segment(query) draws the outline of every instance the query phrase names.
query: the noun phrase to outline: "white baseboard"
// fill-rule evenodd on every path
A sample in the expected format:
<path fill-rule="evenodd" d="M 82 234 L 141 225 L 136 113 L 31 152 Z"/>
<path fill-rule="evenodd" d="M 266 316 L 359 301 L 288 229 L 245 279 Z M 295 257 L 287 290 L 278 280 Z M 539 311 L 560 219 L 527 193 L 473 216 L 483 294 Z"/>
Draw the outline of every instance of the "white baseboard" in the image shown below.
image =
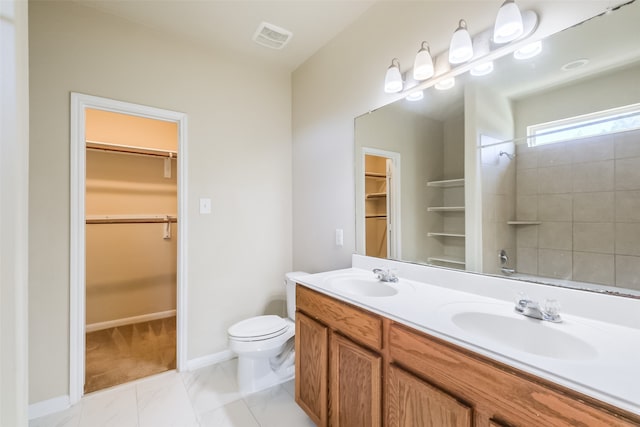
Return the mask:
<path fill-rule="evenodd" d="M 220 352 L 219 352 L 189 360 L 187 363 L 187 370 L 192 371 L 211 365 L 216 364 L 230 360 L 237 356 L 230 350 L 225 350 Z"/>
<path fill-rule="evenodd" d="M 28 416 L 29 420 L 42 417 L 47 415 L 66 410 L 70 407 L 70 399 L 68 395 L 65 395 L 43 401 L 37 402 L 29 405 L 28 410 Z"/>
<path fill-rule="evenodd" d="M 152 313 L 136 316 L 91 324 L 87 324 L 85 329 L 86 333 L 125 325 L 160 319 L 176 316 L 176 309 Z"/>

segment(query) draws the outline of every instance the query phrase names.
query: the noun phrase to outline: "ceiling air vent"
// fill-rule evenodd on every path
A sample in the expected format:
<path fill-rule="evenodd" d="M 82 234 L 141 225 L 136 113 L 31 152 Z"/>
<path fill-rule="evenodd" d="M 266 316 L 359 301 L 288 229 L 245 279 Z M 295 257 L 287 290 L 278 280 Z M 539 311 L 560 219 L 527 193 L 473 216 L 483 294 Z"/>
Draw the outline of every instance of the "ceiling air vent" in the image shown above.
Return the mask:
<path fill-rule="evenodd" d="M 293 34 L 289 31 L 269 23 L 261 22 L 252 39 L 257 43 L 263 46 L 274 49 L 281 49 L 288 43 Z"/>

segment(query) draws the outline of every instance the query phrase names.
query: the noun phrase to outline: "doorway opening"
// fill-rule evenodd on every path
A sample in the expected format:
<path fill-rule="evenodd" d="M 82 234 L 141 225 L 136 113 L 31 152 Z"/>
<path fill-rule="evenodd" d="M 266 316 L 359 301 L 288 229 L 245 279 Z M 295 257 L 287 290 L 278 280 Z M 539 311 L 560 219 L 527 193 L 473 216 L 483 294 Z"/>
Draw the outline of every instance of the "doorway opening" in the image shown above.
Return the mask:
<path fill-rule="evenodd" d="M 364 240 L 365 255 L 373 257 L 395 259 L 400 258 L 399 249 L 400 228 L 399 219 L 399 172 L 400 157 L 397 153 L 365 148 L 363 152 L 364 174 Z"/>
<path fill-rule="evenodd" d="M 186 233 L 185 208 L 186 184 L 186 114 L 74 93 L 72 97 L 71 174 L 71 209 L 70 402 L 76 403 L 84 394 L 172 369 L 180 370 L 185 364 L 186 339 L 184 274 L 186 257 L 184 239 Z"/>

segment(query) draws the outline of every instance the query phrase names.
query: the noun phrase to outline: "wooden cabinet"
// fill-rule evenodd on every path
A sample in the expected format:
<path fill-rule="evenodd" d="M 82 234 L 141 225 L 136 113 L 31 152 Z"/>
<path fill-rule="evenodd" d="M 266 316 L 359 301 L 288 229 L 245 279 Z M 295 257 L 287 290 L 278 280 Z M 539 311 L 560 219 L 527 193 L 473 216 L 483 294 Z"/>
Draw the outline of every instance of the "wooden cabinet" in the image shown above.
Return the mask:
<path fill-rule="evenodd" d="M 296 313 L 295 365 L 295 400 L 318 426 L 327 426 L 327 407 L 328 351 L 328 328 L 301 313 Z"/>
<path fill-rule="evenodd" d="M 380 427 L 382 418 L 381 405 L 382 358 L 377 354 L 368 350 L 346 338 L 336 333 L 332 333 L 330 340 L 330 401 L 330 425 L 334 427 Z"/>
<path fill-rule="evenodd" d="M 613 426 L 628 427 L 640 425 L 640 417 L 629 414 L 571 390 L 521 371 L 428 335 L 394 323 L 389 328 L 389 362 L 402 366 L 437 389 L 443 390 L 473 408 L 474 427 L 493 426 L 543 426 L 566 427 L 583 426 L 588 427 Z M 414 424 L 417 426 L 431 424 Z"/>
<path fill-rule="evenodd" d="M 319 427 L 469 427 L 537 427 L 542 426 L 565 427 L 640 427 L 640 416 L 628 412 L 429 335 L 299 285 L 297 289 L 296 342 L 296 401 Z"/>
<path fill-rule="evenodd" d="M 296 321 L 296 401 L 319 427 L 380 427 L 382 422 L 382 358 L 376 351 L 382 349 L 382 319 L 378 316 L 298 285 L 296 293 L 297 308 Z"/>
<path fill-rule="evenodd" d="M 468 406 L 453 397 L 395 366 L 390 366 L 389 371 L 389 378 L 387 382 L 387 427 L 440 427 L 444 426 L 453 427 L 472 427 L 472 409 Z"/>

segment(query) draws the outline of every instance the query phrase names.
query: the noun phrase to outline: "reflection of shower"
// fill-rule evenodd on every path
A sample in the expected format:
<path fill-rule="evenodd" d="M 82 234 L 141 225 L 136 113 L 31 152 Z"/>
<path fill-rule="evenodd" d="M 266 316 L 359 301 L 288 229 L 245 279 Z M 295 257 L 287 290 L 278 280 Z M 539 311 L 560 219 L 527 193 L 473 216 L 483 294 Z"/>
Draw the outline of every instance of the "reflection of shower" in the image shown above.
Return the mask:
<path fill-rule="evenodd" d="M 500 151 L 499 156 L 503 156 L 503 155 L 507 157 L 511 160 L 513 160 L 516 156 L 517 155 L 513 154 L 503 151 Z"/>

